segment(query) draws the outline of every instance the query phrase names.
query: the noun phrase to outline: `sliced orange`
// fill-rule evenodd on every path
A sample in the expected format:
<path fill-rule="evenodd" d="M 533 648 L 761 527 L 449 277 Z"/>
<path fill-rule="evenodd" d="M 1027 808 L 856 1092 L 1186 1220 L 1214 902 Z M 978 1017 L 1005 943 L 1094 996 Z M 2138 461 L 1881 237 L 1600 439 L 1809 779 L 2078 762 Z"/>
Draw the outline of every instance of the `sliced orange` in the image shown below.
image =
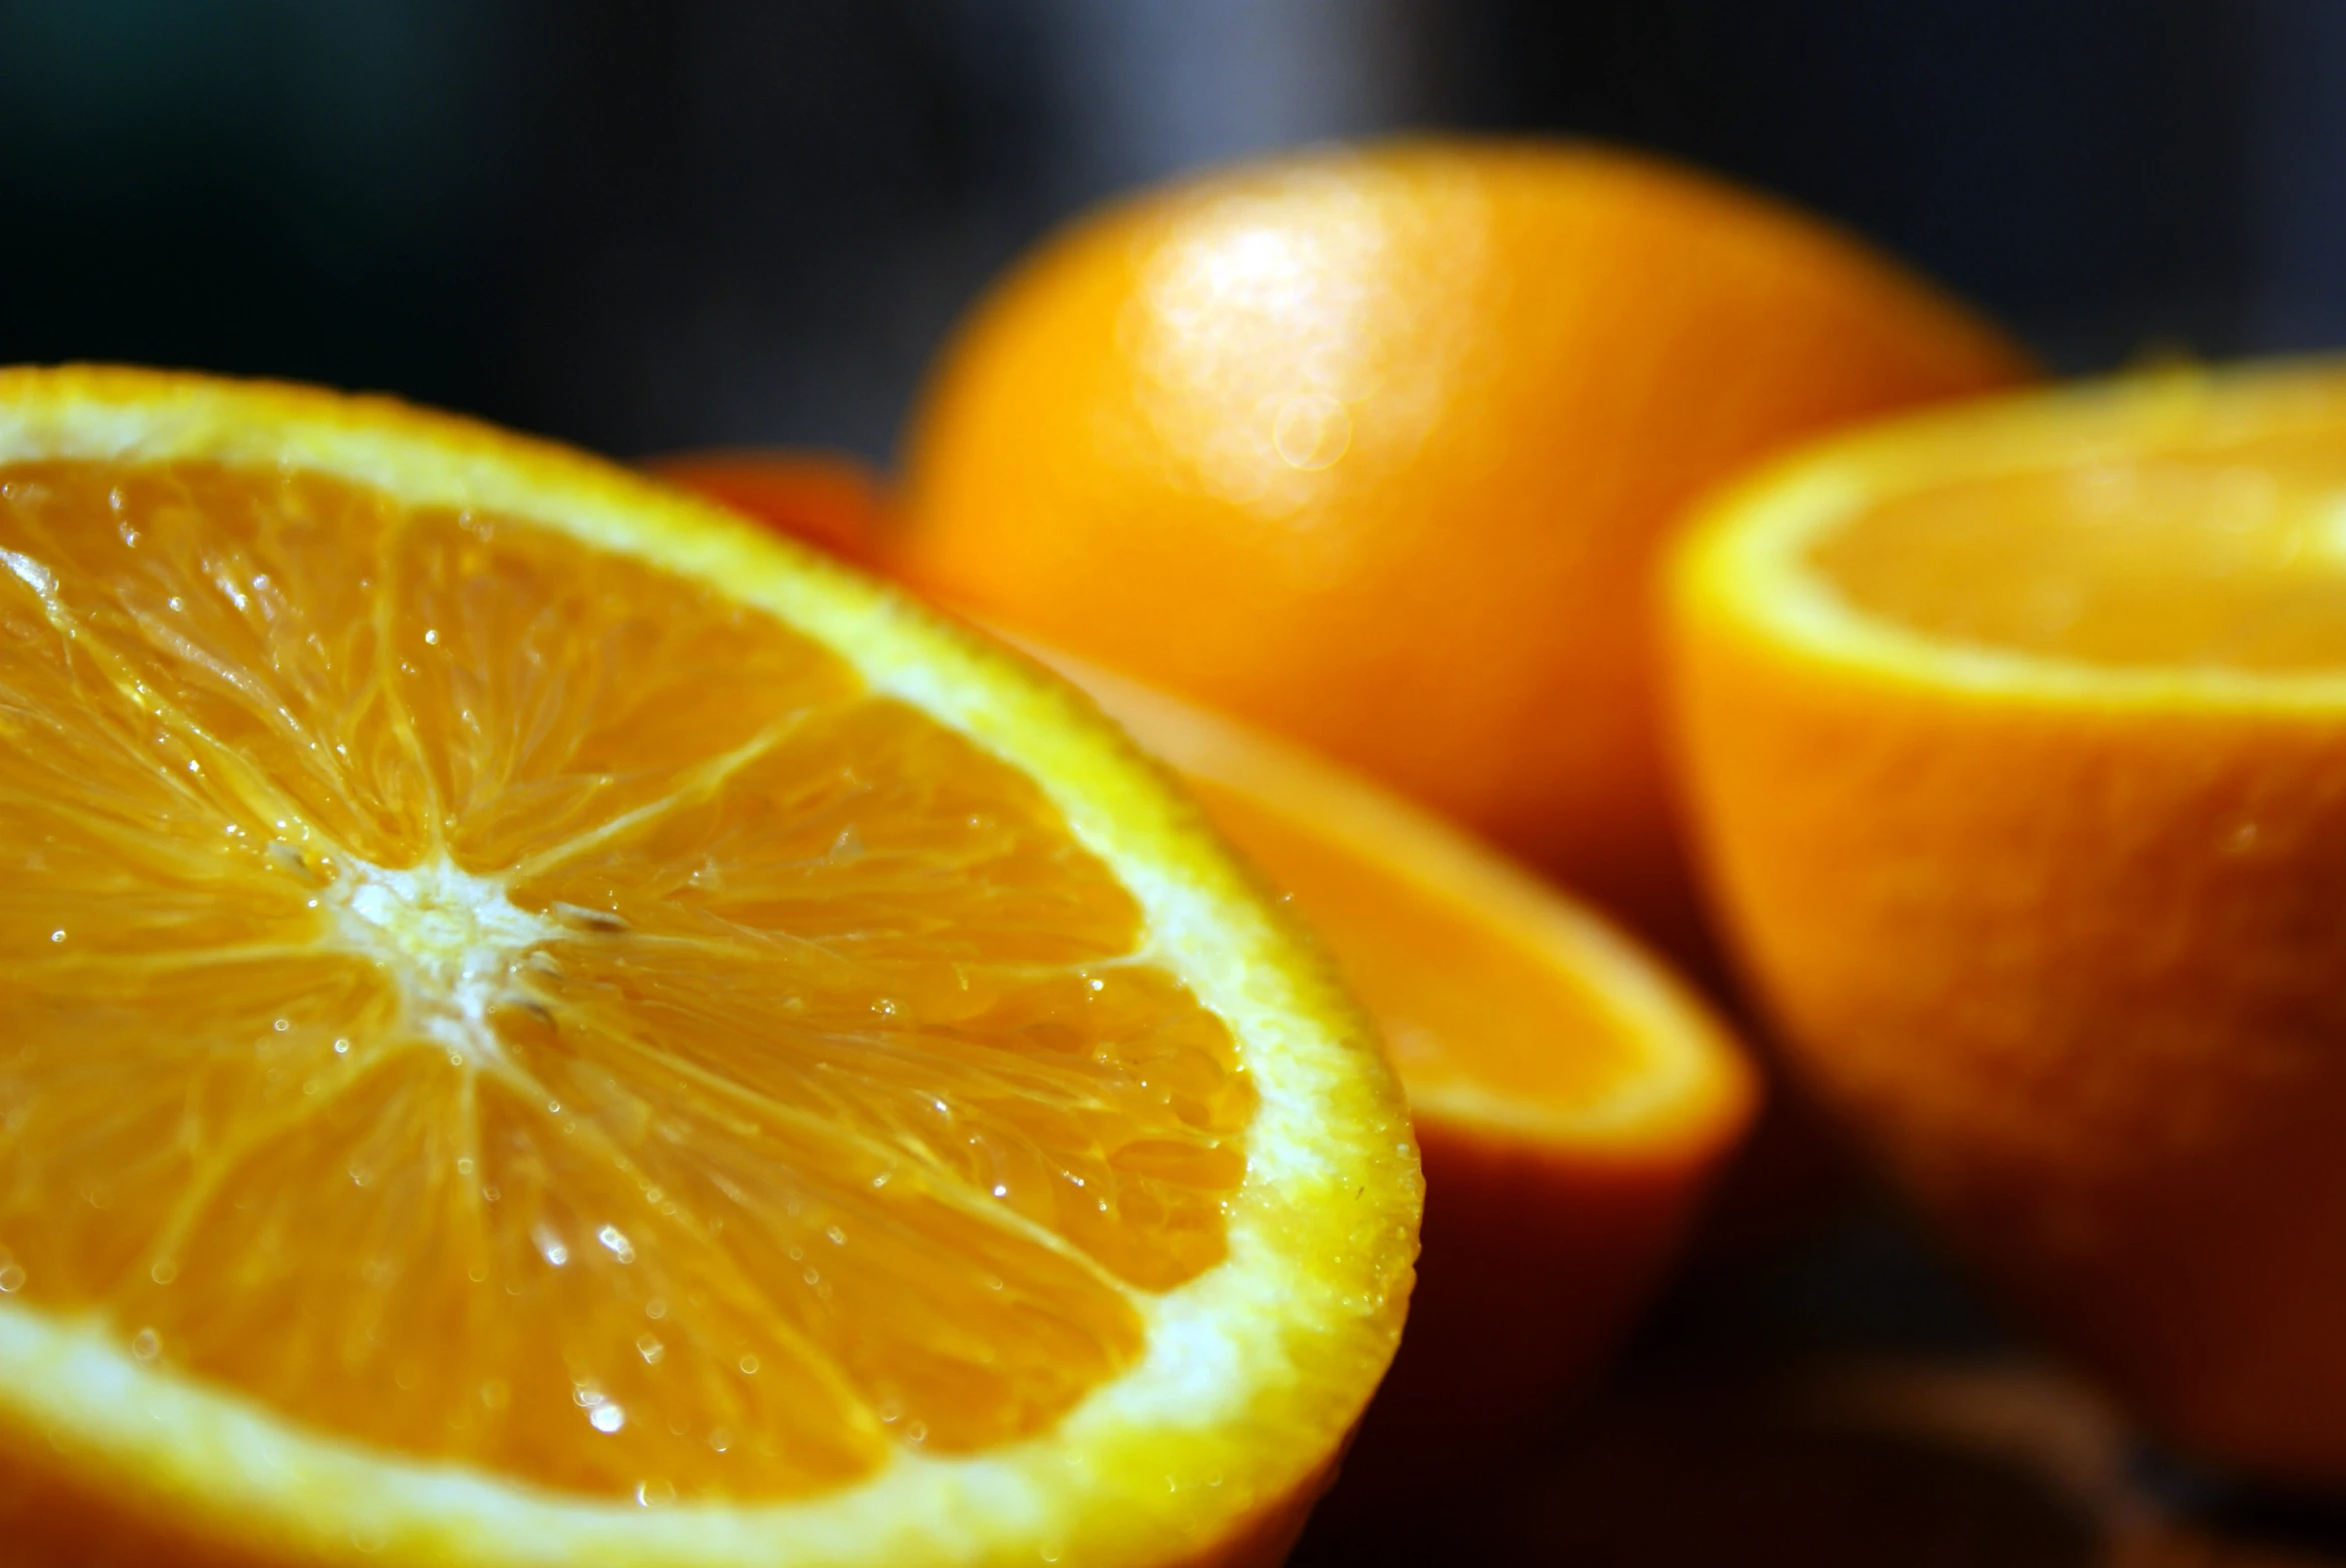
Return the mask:
<path fill-rule="evenodd" d="M 1392 1351 L 1410 1276 L 1418 1176 L 1400 1096 L 1351 1003 L 1180 798 L 1079 698 L 887 591 L 660 488 L 564 451 L 379 401 L 124 371 L 0 374 L 0 1535 L 13 1561 L 731 1564 L 1275 1562 Z"/>
<path fill-rule="evenodd" d="M 1828 446 L 1723 498 L 1677 566 L 1674 623 L 1679 713 L 1689 783 L 1721 907 L 1798 1065 L 1968 1257 L 2171 1436 L 2209 1455 L 2294 1480 L 2346 1484 L 2346 1363 L 2334 1327 L 2346 1308 L 2346 364 L 2215 374 L 2180 373 L 1949 412 Z"/>
<path fill-rule="evenodd" d="M 1592 1372 L 1663 1276 L 1710 1184 L 1753 1116 L 1757 1079 L 1724 1025 L 1661 963 L 1598 916 L 1417 807 L 1288 744 L 1016 633 L 1000 633 L 1082 687 L 1147 747 L 1175 768 L 1220 829 L 1290 895 L 1380 1024 L 1409 1099 L 1428 1178 L 1426 1244 L 1403 1348 L 1351 1465 L 1388 1493 L 1487 1457 Z M 718 466 L 664 460 L 658 471 L 782 530 L 870 557 L 889 525 L 884 501 L 846 513 L 830 505 L 841 458 L 788 451 L 728 454 Z M 882 482 L 867 472 L 859 493 L 878 502 Z M 846 526 L 810 531 L 808 518 L 841 518 Z"/>
<path fill-rule="evenodd" d="M 1389 1494 L 1445 1479 L 1503 1447 L 1594 1372 L 1667 1271 L 1709 1186 L 1755 1110 L 1756 1077 L 1724 1026 L 1664 965 L 1602 919 L 1416 807 L 1297 749 L 1056 651 L 1014 639 L 1085 688 L 1145 746 L 1173 766 L 1222 831 L 1289 894 L 1381 1026 L 1407 1093 L 1427 1176 L 1424 1249 L 1405 1343 L 1350 1464 Z"/>

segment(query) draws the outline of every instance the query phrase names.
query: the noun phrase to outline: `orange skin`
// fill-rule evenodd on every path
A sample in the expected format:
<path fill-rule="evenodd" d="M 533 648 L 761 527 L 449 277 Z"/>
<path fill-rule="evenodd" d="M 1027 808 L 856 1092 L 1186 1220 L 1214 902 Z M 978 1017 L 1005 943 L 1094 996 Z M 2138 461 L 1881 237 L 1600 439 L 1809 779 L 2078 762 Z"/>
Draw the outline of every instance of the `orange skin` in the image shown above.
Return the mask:
<path fill-rule="evenodd" d="M 2336 1328 L 2346 1297 L 2346 715 L 2181 713 L 1989 702 L 1888 677 L 1820 671 L 1714 619 L 1686 614 L 1677 625 L 1678 702 L 1692 794 L 1724 915 L 1793 1062 L 1971 1263 L 2163 1432 L 2197 1452 L 2290 1482 L 2346 1485 L 2346 1356 Z"/>
<path fill-rule="evenodd" d="M 1774 204 L 1673 166 L 1596 147 L 1435 139 L 1306 152 L 1147 193 L 1078 222 L 1027 259 L 980 305 L 938 364 L 909 430 L 904 530 L 890 569 L 940 598 L 1310 745 L 1447 814 L 1605 904 L 1683 955 L 1703 950 L 1660 754 L 1648 581 L 1656 551 L 1683 505 L 1718 478 L 1795 439 L 1865 415 L 2017 381 L 2029 366 L 2009 341 L 1855 242 Z"/>

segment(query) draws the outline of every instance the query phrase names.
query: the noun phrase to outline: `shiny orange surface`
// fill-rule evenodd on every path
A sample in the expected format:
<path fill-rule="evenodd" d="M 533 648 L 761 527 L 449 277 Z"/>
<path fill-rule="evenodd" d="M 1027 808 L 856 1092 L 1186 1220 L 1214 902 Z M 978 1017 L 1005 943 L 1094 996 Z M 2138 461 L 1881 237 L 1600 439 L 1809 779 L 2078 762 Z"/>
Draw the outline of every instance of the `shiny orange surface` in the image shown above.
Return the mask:
<path fill-rule="evenodd" d="M 1842 237 L 1755 198 L 1645 158 L 1570 145 L 1430 141 L 1315 151 L 1208 176 L 1106 209 L 1047 244 L 982 303 L 940 363 L 909 431 L 903 539 L 891 566 L 944 601 L 1301 740 L 1444 811 L 1680 944 L 1697 945 L 1657 744 L 1648 570 L 1679 509 L 1715 480 L 1792 439 L 1869 413 L 2009 382 L 2026 374 L 2022 356 L 1995 333 Z"/>
<path fill-rule="evenodd" d="M 362 488 L 297 473 L 49 462 L 0 468 L 0 965 L 10 1024 L 0 1056 L 0 1290 L 43 1311 L 87 1316 L 139 1362 L 233 1389 L 327 1434 L 614 1500 L 790 1497 L 871 1472 L 898 1448 L 966 1453 L 1040 1429 L 1140 1351 L 1135 1295 L 1187 1280 L 1223 1255 L 1221 1201 L 1241 1180 L 1251 1095 L 1223 1025 L 1145 959 L 1136 905 L 1024 777 L 858 679 L 805 638 L 700 589 L 510 519 L 409 510 Z"/>

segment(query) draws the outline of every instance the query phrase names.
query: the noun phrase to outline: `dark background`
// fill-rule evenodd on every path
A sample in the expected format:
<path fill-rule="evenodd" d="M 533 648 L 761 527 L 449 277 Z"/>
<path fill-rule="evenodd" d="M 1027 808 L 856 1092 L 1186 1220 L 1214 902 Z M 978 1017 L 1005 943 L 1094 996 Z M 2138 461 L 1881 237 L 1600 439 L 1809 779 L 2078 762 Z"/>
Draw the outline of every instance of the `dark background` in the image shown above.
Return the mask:
<path fill-rule="evenodd" d="M 1595 135 L 1670 152 L 1820 209 L 1974 298 L 2071 372 L 2175 353 L 2222 356 L 2346 345 L 2346 0 L 0 0 L 0 362 L 114 359 L 286 376 L 406 394 L 627 456 L 712 443 L 832 444 L 885 459 L 924 362 L 983 283 L 1052 223 L 1120 188 L 1250 150 L 1329 136 L 1441 127 Z M 2003 1354 L 2008 1341 L 1895 1218 L 1872 1208 L 1767 1271 L 1695 1282 L 1651 1320 L 1608 1396 L 1507 1497 L 1467 1499 L 1427 1528 L 1519 1517 L 1536 1549 L 1482 1560 L 1647 1564 L 1763 1560 L 1751 1540 L 1807 1542 L 1785 1561 L 1969 1565 L 2101 1562 L 2078 1505 L 1965 1467 L 1773 1422 L 1749 1368 L 1828 1351 L 1923 1359 Z M 2300 1519 L 2124 1448 L 2122 1513 L 2174 1506 L 2346 1557 L 2346 1516 Z M 1361 1568 L 1374 1554 L 1319 1530 L 1297 1563 Z M 1657 1518 L 1702 1525 L 1679 1557 L 1653 1530 Z M 1430 1554 L 1403 1540 L 1393 1561 L 1464 1560 L 1455 1537 Z M 1705 1402 L 1680 1415 L 1676 1385 L 1691 1378 Z"/>
<path fill-rule="evenodd" d="M 281 375 L 401 392 L 625 455 L 710 442 L 830 443 L 884 457 L 926 356 L 986 279 L 1052 222 L 1122 186 L 1268 145 L 1393 128 L 1445 126 L 1593 134 L 1671 151 L 1832 213 L 2000 314 L 2064 369 L 2106 367 L 2141 352 L 2219 355 L 2346 343 L 2346 4 L 2333 0 L 0 0 L 0 361 L 107 358 Z"/>

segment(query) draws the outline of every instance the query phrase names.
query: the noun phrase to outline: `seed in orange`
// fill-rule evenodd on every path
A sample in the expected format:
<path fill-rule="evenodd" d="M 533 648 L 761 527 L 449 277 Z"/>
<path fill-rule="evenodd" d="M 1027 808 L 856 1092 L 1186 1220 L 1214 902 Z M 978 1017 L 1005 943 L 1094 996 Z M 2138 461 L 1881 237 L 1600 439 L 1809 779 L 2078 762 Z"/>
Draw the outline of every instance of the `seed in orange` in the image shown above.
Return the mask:
<path fill-rule="evenodd" d="M 1041 646 L 1021 643 L 1087 690 L 1145 746 L 1172 765 L 1225 834 L 1287 892 L 1379 1023 L 1406 1091 L 1427 1175 L 1423 1252 L 1404 1345 L 1346 1467 L 1385 1500 L 1412 1496 L 1487 1464 L 1592 1377 L 1667 1272 L 1712 1180 L 1751 1119 L 1757 1082 L 1726 1029 L 1666 967 L 1604 921 L 1443 823 L 1366 782 L 1263 735 Z"/>
<path fill-rule="evenodd" d="M 2335 1348 L 2346 1278 L 2335 1236 L 2346 1223 L 2346 369 L 2334 364 L 2209 376 L 2184 372 L 1934 416 L 1830 445 L 1724 498 L 1677 565 L 1674 636 L 1684 752 L 1710 864 L 1737 943 L 1798 1065 L 1967 1257 L 2167 1434 L 2199 1452 L 2291 1481 L 2346 1483 L 2346 1358 Z"/>
<path fill-rule="evenodd" d="M 2003 337 L 1850 239 L 1769 202 L 1651 159 L 1582 146 L 1436 139 L 1299 153 L 1146 193 L 1081 221 L 1037 252 L 980 305 L 940 360 L 912 421 L 905 453 L 905 525 L 891 567 L 939 599 L 1310 745 L 1437 808 L 1684 948 L 1697 946 L 1657 739 L 1648 572 L 1678 510 L 1713 481 L 1796 437 L 1880 411 L 2015 381 L 2025 361 Z"/>
<path fill-rule="evenodd" d="M 0 1508 L 11 1563 L 1274 1563 L 1391 1353 L 1409 1277 L 1417 1178 L 1405 1112 L 1365 1022 L 1182 800 L 1074 694 L 874 585 L 666 489 L 559 450 L 382 402 L 124 371 L 0 375 Z"/>

